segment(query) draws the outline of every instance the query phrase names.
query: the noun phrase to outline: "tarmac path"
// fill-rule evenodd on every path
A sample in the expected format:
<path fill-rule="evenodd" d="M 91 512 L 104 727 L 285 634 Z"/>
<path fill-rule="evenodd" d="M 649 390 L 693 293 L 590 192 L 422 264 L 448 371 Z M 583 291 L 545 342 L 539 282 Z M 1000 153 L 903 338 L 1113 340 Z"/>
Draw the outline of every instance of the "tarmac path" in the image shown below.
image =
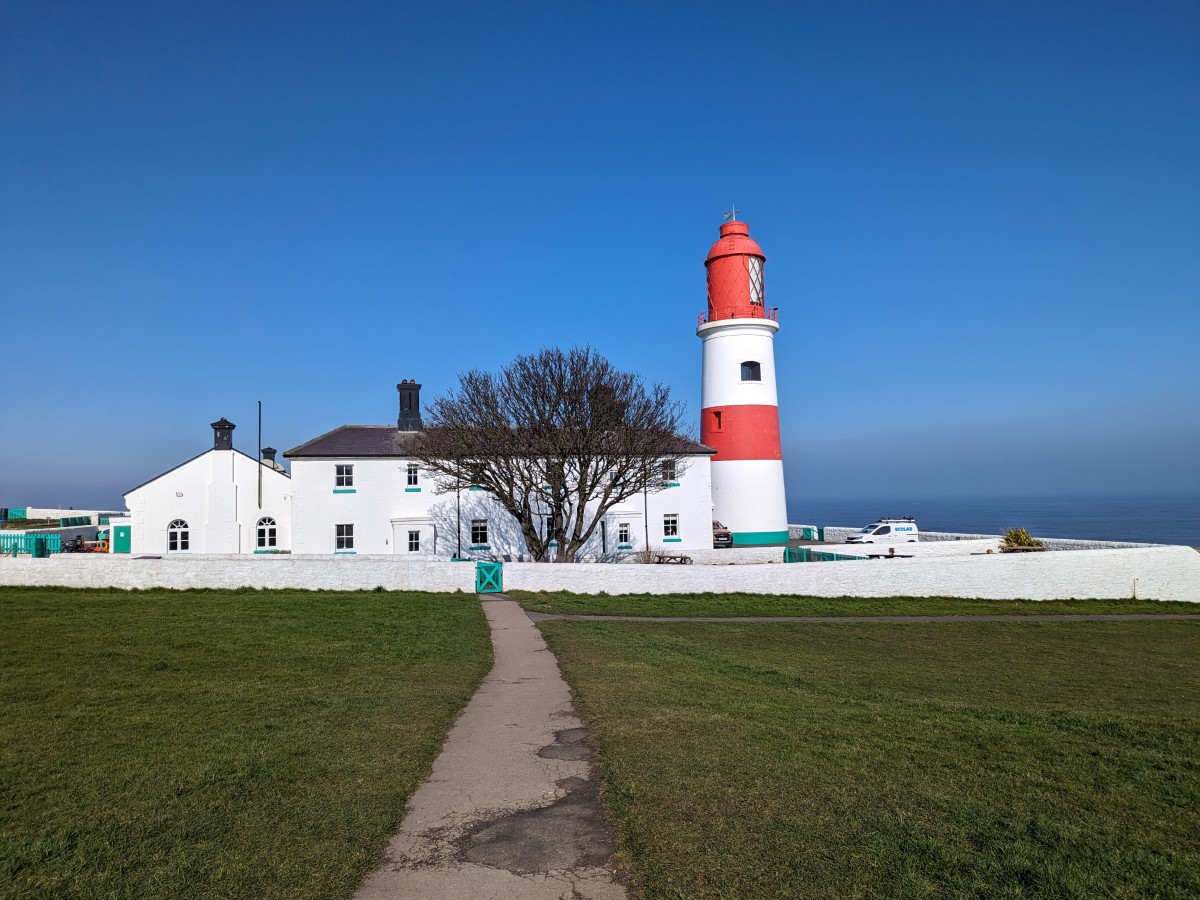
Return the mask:
<path fill-rule="evenodd" d="M 411 796 L 401 828 L 391 840 L 378 867 L 363 880 L 354 896 L 360 900 L 381 900 L 385 898 L 559 900 L 624 900 L 628 894 L 613 865 L 614 836 L 597 799 L 599 782 L 585 738 L 587 734 L 558 665 L 537 628 L 515 601 L 493 594 L 479 597 L 490 627 L 495 656 L 493 668 L 448 733 L 428 780 Z"/>
<path fill-rule="evenodd" d="M 557 620 L 568 621 L 658 623 L 789 623 L 812 624 L 908 624 L 976 622 L 1110 622 L 1133 621 L 1192 621 L 1200 623 L 1200 614 L 1079 614 L 983 615 L 865 616 L 826 616 L 812 617 L 778 616 L 722 617 L 688 617 L 564 614 L 528 612 L 529 618 L 536 622 Z"/>

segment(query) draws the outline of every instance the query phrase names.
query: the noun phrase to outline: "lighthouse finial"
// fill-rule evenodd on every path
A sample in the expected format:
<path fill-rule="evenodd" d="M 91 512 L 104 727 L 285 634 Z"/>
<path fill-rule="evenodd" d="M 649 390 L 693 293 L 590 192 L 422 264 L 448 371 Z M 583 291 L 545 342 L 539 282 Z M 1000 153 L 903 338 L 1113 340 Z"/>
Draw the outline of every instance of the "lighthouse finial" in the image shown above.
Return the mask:
<path fill-rule="evenodd" d="M 728 220 L 737 221 L 737 214 L 742 210 L 737 209 L 735 205 L 731 205 L 731 211 L 723 215 L 724 220 Z"/>

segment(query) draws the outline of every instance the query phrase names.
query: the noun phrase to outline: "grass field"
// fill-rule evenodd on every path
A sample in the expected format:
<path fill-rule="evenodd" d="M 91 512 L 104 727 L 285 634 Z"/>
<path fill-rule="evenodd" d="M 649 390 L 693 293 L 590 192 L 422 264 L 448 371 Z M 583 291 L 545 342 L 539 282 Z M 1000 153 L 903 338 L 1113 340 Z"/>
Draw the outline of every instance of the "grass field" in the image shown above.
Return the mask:
<path fill-rule="evenodd" d="M 491 664 L 491 650 L 485 620 L 472 595 L 255 591 L 134 592 L 3 588 L 0 596 L 0 895 L 26 897 L 321 898 L 347 896 L 370 867 L 403 814 L 404 801 L 425 777 L 447 729 Z"/>
<path fill-rule="evenodd" d="M 605 799 L 618 824 L 620 846 L 648 897 L 1197 897 L 1200 892 L 1200 627 L 1192 622 L 761 625 L 590 623 L 550 621 L 541 625 L 582 705 L 605 772 Z"/>
<path fill-rule="evenodd" d="M 507 591 L 508 595 L 520 601 L 525 609 L 533 612 L 603 615 L 672 616 L 849 616 L 872 615 L 967 615 L 981 614 L 1028 615 L 1099 613 L 1167 613 L 1200 615 L 1200 603 L 1121 600 L 1071 600 L 1049 601 L 983 600 L 940 598 L 827 598 L 749 594 L 612 595 L 583 595 L 560 592 Z"/>

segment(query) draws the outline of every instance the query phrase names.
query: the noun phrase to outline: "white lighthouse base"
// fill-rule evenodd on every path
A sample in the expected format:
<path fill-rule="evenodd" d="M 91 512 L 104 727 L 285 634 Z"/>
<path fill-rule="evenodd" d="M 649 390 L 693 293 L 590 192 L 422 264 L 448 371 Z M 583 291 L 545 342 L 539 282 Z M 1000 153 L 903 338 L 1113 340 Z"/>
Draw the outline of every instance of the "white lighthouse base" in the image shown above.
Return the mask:
<path fill-rule="evenodd" d="M 711 462 L 714 518 L 722 522 L 732 533 L 734 546 L 744 546 L 787 543 L 789 539 L 782 460 L 743 460 L 717 461 Z"/>

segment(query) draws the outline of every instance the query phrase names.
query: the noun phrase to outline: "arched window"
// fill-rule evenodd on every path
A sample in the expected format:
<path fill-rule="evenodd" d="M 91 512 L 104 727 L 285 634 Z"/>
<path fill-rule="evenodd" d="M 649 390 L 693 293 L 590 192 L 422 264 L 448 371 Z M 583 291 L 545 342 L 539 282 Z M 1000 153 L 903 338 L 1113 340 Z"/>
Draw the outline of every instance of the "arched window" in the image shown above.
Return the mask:
<path fill-rule="evenodd" d="M 274 548 L 277 547 L 277 530 L 276 521 L 270 517 L 262 517 L 257 524 L 257 548 L 262 549 Z"/>
<path fill-rule="evenodd" d="M 168 526 L 168 552 L 186 551 L 189 550 L 189 527 L 187 522 L 181 519 L 175 519 Z"/>
<path fill-rule="evenodd" d="M 746 361 L 741 363 L 741 381 L 761 381 L 761 367 L 759 362 L 753 361 Z"/>

